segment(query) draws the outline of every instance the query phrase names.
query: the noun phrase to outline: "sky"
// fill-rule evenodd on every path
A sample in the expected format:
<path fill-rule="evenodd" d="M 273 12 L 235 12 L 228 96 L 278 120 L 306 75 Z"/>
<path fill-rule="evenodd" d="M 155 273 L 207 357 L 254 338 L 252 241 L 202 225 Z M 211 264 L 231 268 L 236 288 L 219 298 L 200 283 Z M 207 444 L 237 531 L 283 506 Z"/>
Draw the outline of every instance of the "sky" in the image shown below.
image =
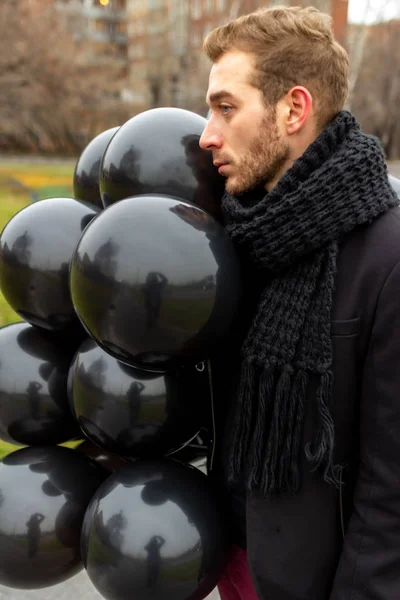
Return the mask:
<path fill-rule="evenodd" d="M 400 18 L 400 0 L 349 0 L 349 21 L 354 22 L 362 22 L 371 23 L 378 20 L 388 20 L 392 18 Z"/>

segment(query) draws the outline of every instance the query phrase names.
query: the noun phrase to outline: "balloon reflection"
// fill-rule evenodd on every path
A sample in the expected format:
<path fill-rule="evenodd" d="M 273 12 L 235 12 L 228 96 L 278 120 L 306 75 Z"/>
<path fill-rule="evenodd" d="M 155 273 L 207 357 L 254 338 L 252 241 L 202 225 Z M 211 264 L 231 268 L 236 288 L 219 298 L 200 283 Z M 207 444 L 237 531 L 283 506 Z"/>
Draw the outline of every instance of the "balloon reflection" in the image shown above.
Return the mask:
<path fill-rule="evenodd" d="M 104 469 L 110 472 L 116 471 L 129 464 L 127 460 L 117 454 L 108 452 L 88 440 L 84 440 L 75 450 L 92 459 Z"/>
<path fill-rule="evenodd" d="M 99 178 L 101 161 L 105 150 L 113 135 L 118 131 L 119 127 L 114 127 L 101 133 L 91 140 L 82 152 L 78 159 L 74 169 L 73 182 L 74 198 L 91 203 L 103 209 L 99 186 Z"/>
<path fill-rule="evenodd" d="M 128 457 L 161 457 L 168 453 L 178 449 L 191 440 L 205 423 L 209 408 L 209 393 L 207 376 L 199 372 L 192 366 L 173 374 L 144 373 L 133 368 L 127 367 L 105 352 L 93 341 L 89 339 L 82 344 L 71 365 L 68 380 L 68 391 L 70 406 L 83 432 L 91 441 L 110 452 Z"/>
<path fill-rule="evenodd" d="M 55 446 L 37 448 L 25 448 L 9 454 L 0 463 L 0 583 L 9 587 L 24 589 L 34 589 L 51 586 L 61 582 L 76 574 L 83 566 L 80 553 L 80 534 L 84 513 L 92 496 L 109 474 L 89 459 L 69 449 Z"/>
<path fill-rule="evenodd" d="M 147 567 L 146 587 L 149 588 L 154 587 L 158 580 L 160 572 L 162 559 L 161 558 L 160 550 L 165 543 L 165 539 L 159 535 L 153 535 L 150 539 L 147 545 L 144 547 L 148 554 L 146 559 Z"/>
<path fill-rule="evenodd" d="M 41 522 L 45 519 L 44 515 L 40 513 L 33 513 L 30 517 L 26 524 L 27 526 L 28 550 L 28 557 L 33 558 L 37 553 L 41 536 L 41 531 L 40 526 Z"/>
<path fill-rule="evenodd" d="M 56 338 L 26 323 L 15 323 L 0 329 L 0 439 L 15 444 L 31 445 L 56 444 L 75 438 L 81 433 L 70 412 L 67 391 L 67 380 L 68 372 L 75 348 L 65 343 L 61 344 Z"/>
<path fill-rule="evenodd" d="M 149 272 L 146 277 L 146 281 L 143 287 L 144 301 L 144 305 L 146 313 L 146 328 L 149 329 L 153 327 L 158 321 L 160 314 L 163 290 L 168 282 L 168 280 L 161 272 Z"/>
<path fill-rule="evenodd" d="M 203 210 L 173 198 L 159 195 L 128 198 L 110 207 L 91 223 L 80 240 L 71 263 L 71 294 L 76 311 L 88 332 L 105 350 L 121 361 L 141 369 L 166 370 L 176 369 L 184 363 L 195 363 L 207 357 L 212 347 L 231 327 L 238 310 L 240 299 L 239 266 L 232 246 L 221 225 Z"/>
<path fill-rule="evenodd" d="M 27 322 L 50 331 L 62 332 L 65 337 L 78 335 L 82 330 L 73 308 L 69 291 L 69 267 L 72 254 L 84 228 L 100 210 L 96 207 L 70 198 L 51 198 L 28 205 L 11 218 L 0 235 L 0 287 L 8 304 Z"/>
<path fill-rule="evenodd" d="M 127 597 L 155 600 L 169 598 L 180 600 L 193 600 L 203 598 L 215 587 L 225 562 L 226 550 L 226 541 L 223 521 L 212 490 L 205 475 L 198 470 L 173 461 L 138 461 L 114 474 L 98 489 L 91 502 L 85 517 L 82 532 L 82 550 L 88 575 L 99 592 L 108 600 L 122 600 Z M 108 557 L 108 563 L 99 560 L 100 552 L 93 552 L 94 548 L 101 549 Z"/>

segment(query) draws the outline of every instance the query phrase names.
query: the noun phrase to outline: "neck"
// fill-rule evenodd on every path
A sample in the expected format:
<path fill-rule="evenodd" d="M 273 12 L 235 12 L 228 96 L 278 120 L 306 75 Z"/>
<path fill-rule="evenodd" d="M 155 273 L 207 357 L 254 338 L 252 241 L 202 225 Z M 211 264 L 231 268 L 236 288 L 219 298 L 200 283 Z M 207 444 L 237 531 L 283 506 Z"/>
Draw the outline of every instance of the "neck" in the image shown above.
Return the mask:
<path fill-rule="evenodd" d="M 299 157 L 288 159 L 275 175 L 272 179 L 267 182 L 264 187 L 267 192 L 269 192 L 276 186 L 279 181 L 284 175 L 293 165 L 295 161 Z"/>
<path fill-rule="evenodd" d="M 291 167 L 292 167 L 296 160 L 300 158 L 311 144 L 317 139 L 318 135 L 314 128 L 309 130 L 304 130 L 296 137 L 292 138 L 289 148 L 289 154 L 287 159 L 272 179 L 265 184 L 265 189 L 268 193 L 276 186 L 279 181 Z"/>

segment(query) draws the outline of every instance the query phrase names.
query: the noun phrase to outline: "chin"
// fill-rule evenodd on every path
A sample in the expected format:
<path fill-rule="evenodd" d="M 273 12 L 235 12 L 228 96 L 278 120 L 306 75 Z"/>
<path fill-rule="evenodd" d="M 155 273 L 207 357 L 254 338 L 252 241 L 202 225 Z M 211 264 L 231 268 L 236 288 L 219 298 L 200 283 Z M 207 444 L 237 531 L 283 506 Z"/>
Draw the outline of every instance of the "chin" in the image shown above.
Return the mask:
<path fill-rule="evenodd" d="M 230 183 L 228 180 L 225 185 L 225 189 L 228 194 L 235 196 L 242 194 L 250 190 L 250 188 L 239 185 L 234 183 Z"/>
<path fill-rule="evenodd" d="M 237 195 L 242 193 L 243 192 L 242 188 L 243 187 L 237 184 L 239 183 L 231 180 L 232 179 L 227 179 L 225 185 L 225 189 L 228 194 L 233 195 Z"/>

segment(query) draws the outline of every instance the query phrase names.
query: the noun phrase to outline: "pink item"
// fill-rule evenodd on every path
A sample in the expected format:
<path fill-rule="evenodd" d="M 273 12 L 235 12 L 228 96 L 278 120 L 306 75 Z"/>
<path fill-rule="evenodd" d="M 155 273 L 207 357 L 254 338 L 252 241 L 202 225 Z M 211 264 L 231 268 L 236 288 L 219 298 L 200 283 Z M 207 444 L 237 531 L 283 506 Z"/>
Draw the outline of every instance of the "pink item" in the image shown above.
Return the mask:
<path fill-rule="evenodd" d="M 246 551 L 237 546 L 233 546 L 230 551 L 228 562 L 223 575 L 218 584 L 218 590 L 222 600 L 259 600 L 253 584 L 248 567 Z"/>

